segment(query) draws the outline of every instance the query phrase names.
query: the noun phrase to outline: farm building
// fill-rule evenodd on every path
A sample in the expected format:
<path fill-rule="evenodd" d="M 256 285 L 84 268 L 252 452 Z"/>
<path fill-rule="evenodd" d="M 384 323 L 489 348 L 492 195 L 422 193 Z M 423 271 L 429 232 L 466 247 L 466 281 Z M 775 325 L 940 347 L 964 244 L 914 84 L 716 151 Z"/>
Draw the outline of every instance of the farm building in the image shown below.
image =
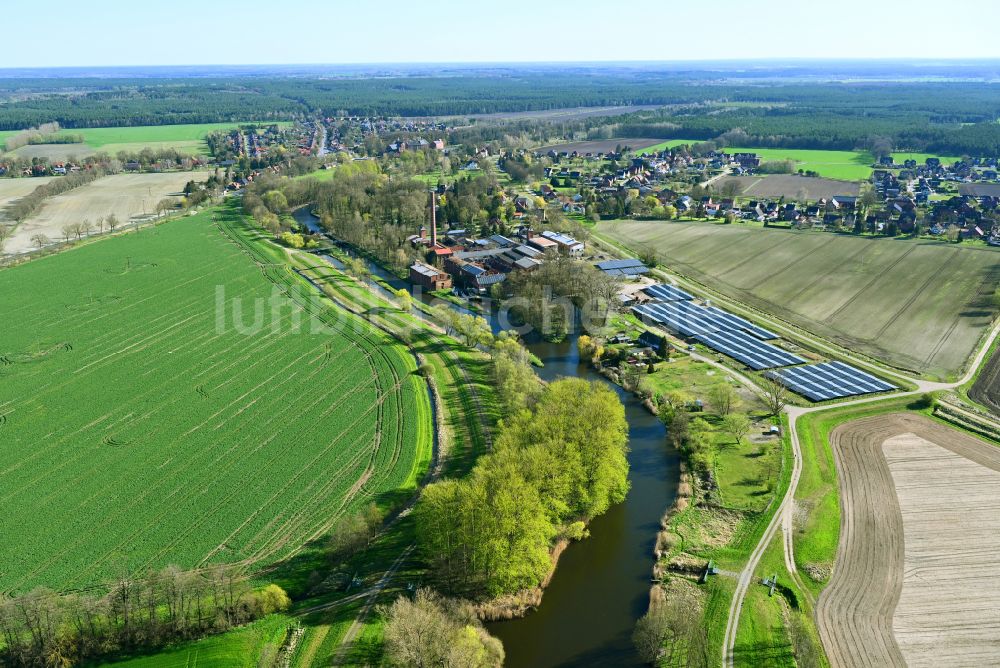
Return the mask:
<path fill-rule="evenodd" d="M 583 242 L 578 241 L 570 236 L 556 232 L 548 231 L 542 231 L 542 237 L 555 243 L 559 250 L 572 256 L 579 256 L 583 254 L 585 246 Z"/>
<path fill-rule="evenodd" d="M 409 278 L 410 282 L 432 291 L 452 288 L 452 279 L 450 275 L 430 265 L 420 262 L 415 262 L 409 269 Z"/>

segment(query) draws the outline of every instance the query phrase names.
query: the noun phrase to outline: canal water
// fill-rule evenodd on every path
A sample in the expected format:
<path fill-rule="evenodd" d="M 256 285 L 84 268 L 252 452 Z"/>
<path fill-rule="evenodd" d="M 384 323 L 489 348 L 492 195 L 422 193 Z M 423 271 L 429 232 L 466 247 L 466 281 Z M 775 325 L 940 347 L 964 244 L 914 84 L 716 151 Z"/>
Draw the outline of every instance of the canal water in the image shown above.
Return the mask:
<path fill-rule="evenodd" d="M 503 641 L 507 666 L 514 668 L 546 668 L 560 666 L 641 666 L 630 639 L 636 621 L 646 612 L 654 562 L 653 549 L 661 517 L 675 499 L 680 472 L 680 456 L 666 444 L 664 425 L 643 407 L 639 400 L 580 362 L 575 335 L 558 344 L 529 339 L 528 347 L 545 365 L 535 371 L 546 381 L 570 376 L 605 383 L 618 394 L 624 406 L 629 428 L 630 491 L 624 501 L 590 523 L 590 538 L 571 544 L 563 553 L 539 609 L 519 619 L 488 624 L 489 631 Z M 368 268 L 397 289 L 411 286 L 371 261 Z M 318 231 L 316 221 L 304 208 L 295 217 L 303 224 Z M 498 330 L 496 319 L 491 318 L 494 330 Z M 467 311 L 451 304 L 456 310 Z"/>

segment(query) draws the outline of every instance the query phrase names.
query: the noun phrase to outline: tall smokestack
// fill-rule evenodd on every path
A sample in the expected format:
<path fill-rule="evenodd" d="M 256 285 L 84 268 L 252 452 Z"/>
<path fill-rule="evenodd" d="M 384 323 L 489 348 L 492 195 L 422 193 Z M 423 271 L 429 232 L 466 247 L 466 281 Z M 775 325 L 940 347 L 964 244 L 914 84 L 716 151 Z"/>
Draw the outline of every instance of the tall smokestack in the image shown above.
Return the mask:
<path fill-rule="evenodd" d="M 433 249 L 437 247 L 437 236 L 436 213 L 436 193 L 431 192 L 431 248 Z"/>

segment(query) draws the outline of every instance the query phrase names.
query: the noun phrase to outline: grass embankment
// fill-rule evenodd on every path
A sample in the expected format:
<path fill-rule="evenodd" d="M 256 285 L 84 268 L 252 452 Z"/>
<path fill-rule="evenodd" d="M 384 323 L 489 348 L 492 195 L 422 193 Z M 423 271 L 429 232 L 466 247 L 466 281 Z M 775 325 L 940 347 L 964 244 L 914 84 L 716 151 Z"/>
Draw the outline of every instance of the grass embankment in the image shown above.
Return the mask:
<path fill-rule="evenodd" d="M 287 263 L 320 288 L 333 303 L 362 315 L 376 327 L 400 337 L 429 367 L 444 428 L 442 437 L 449 445 L 443 473 L 456 476 L 470 469 L 476 458 L 488 448 L 490 427 L 500 417 L 489 379 L 487 356 L 469 349 L 439 332 L 415 314 L 425 305 L 414 305 L 415 312 L 405 312 L 375 289 L 340 272 L 325 261 L 307 253 L 290 253 L 273 242 L 243 218 L 241 233 L 253 241 L 259 253 L 275 263 Z M 374 585 L 415 539 L 412 517 L 407 515 L 381 534 L 369 548 L 331 569 L 321 550 L 308 551 L 281 573 L 278 581 L 297 599 L 287 623 L 300 623 L 304 630 L 291 657 L 290 666 L 328 665 L 339 659 L 350 665 L 378 664 L 383 621 L 375 609 L 366 618 L 358 635 L 349 647 L 342 647 L 343 638 L 363 607 L 365 599 L 351 600 L 352 595 Z M 421 563 L 412 555 L 403 562 L 386 588 L 378 596 L 377 602 L 386 604 L 405 591 L 407 583 L 420 584 L 425 576 Z M 268 649 L 261 644 L 251 655 L 258 657 Z M 362 582 L 348 586 L 356 576 Z"/>
<path fill-rule="evenodd" d="M 654 374 L 643 373 L 641 383 L 655 395 L 677 399 L 702 399 L 708 411 L 689 413 L 688 431 L 704 435 L 688 440 L 704 444 L 688 448 L 692 451 L 678 491 L 679 498 L 658 541 L 659 558 L 656 569 L 661 578 L 661 595 L 682 597 L 699 618 L 698 632 L 704 631 L 708 657 L 721 656 L 727 616 L 738 574 L 762 535 L 789 483 L 792 453 L 787 439 L 763 436 L 773 420 L 765 415 L 759 400 L 745 388 L 737 386 L 734 412 L 744 409 L 756 424 L 738 443 L 712 405 L 713 389 L 721 384 L 735 384 L 727 372 L 714 365 L 675 350 L 673 361 L 656 363 Z M 695 584 L 709 560 L 723 572 L 709 577 L 704 584 Z M 612 324 L 632 336 L 640 329 L 634 323 L 619 319 Z M 768 641 L 751 638 L 750 644 Z"/>
<path fill-rule="evenodd" d="M 489 429 L 499 418 L 499 410 L 489 378 L 488 360 L 485 354 L 472 350 L 440 332 L 420 315 L 427 307 L 421 303 L 414 303 L 411 312 L 404 312 L 398 305 L 372 287 L 346 275 L 323 260 L 306 254 L 298 254 L 294 261 L 296 266 L 319 285 L 329 297 L 370 319 L 374 323 L 401 336 L 431 369 L 431 376 L 445 412 L 442 416 L 446 431 L 444 470 L 446 474 L 459 474 L 470 469 L 476 458 L 488 449 Z"/>
<path fill-rule="evenodd" d="M 285 639 L 290 620 L 285 615 L 272 615 L 246 626 L 221 634 L 169 648 L 157 654 L 139 656 L 126 660 L 105 664 L 117 668 L 187 668 L 200 665 L 215 668 L 257 668 L 262 657 L 275 657 Z"/>
<path fill-rule="evenodd" d="M 718 434 L 715 440 L 712 470 L 717 487 L 712 490 L 692 476 L 689 483 L 691 496 L 687 502 L 682 501 L 677 512 L 670 518 L 665 540 L 661 540 L 662 555 L 659 564 L 666 580 L 677 578 L 695 582 L 709 560 L 721 570 L 720 574 L 708 577 L 707 582 L 700 586 L 701 623 L 707 637 L 708 656 L 721 656 L 729 608 L 736 585 L 736 578 L 763 534 L 788 486 L 791 468 L 791 451 L 786 437 L 765 442 L 735 445 L 731 437 Z M 744 647 L 755 647 L 769 642 L 768 637 L 759 638 L 757 630 L 737 642 Z"/>

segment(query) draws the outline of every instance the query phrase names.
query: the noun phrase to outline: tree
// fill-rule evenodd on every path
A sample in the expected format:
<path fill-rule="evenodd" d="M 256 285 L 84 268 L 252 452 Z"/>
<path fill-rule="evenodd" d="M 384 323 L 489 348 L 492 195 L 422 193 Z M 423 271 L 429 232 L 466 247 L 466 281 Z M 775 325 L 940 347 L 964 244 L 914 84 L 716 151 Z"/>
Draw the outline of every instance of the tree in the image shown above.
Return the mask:
<path fill-rule="evenodd" d="M 64 241 L 68 242 L 73 235 L 76 229 L 76 224 L 72 223 L 61 226 L 61 232 L 63 236 Z"/>
<path fill-rule="evenodd" d="M 300 234 L 296 234 L 286 230 L 281 236 L 281 239 L 284 244 L 295 249 L 300 249 L 304 247 L 305 243 L 303 236 Z"/>
<path fill-rule="evenodd" d="M 40 249 L 45 245 L 47 245 L 50 241 L 48 237 L 43 234 L 39 233 L 31 236 L 31 241 Z"/>
<path fill-rule="evenodd" d="M 653 606 L 637 623 L 632 636 L 633 642 L 642 660 L 650 665 L 667 665 L 686 664 L 685 657 L 690 636 L 700 622 L 700 615 L 693 615 L 684 601 L 678 598 L 670 598 Z"/>
<path fill-rule="evenodd" d="M 6 242 L 10 237 L 13 233 L 14 227 L 0 223 L 0 251 L 2 251 L 4 246 Z"/>
<path fill-rule="evenodd" d="M 412 296 L 408 290 L 404 288 L 394 291 L 394 295 L 401 310 L 408 313 L 412 308 L 413 301 Z"/>
<path fill-rule="evenodd" d="M 288 202 L 284 194 L 278 190 L 272 190 L 265 193 L 262 199 L 264 204 L 268 210 L 277 215 L 284 213 L 288 208 Z"/>
<path fill-rule="evenodd" d="M 783 384 L 771 377 L 766 376 L 760 381 L 760 386 L 763 392 L 762 397 L 772 416 L 778 416 L 787 404 L 788 388 Z"/>
<path fill-rule="evenodd" d="M 119 225 L 120 224 L 119 220 L 115 214 L 110 214 L 106 220 L 108 226 L 111 232 L 114 232 Z"/>
<path fill-rule="evenodd" d="M 722 382 L 711 387 L 708 391 L 709 400 L 713 408 L 719 415 L 724 417 L 730 414 L 739 404 L 739 398 L 733 387 L 727 382 Z"/>
<path fill-rule="evenodd" d="M 353 257 L 347 259 L 344 263 L 345 267 L 344 270 L 348 275 L 352 276 L 360 281 L 365 282 L 370 278 L 371 274 L 369 267 L 363 258 Z"/>
<path fill-rule="evenodd" d="M 445 599 L 428 589 L 419 589 L 412 600 L 400 595 L 391 606 L 380 610 L 386 621 L 384 633 L 385 663 L 390 666 L 420 668 L 434 666 L 446 666 L 450 668 L 501 668 L 504 659 L 503 644 L 487 632 L 477 618 L 471 606 L 464 602 Z"/>
<path fill-rule="evenodd" d="M 739 413 L 731 413 L 723 418 L 723 426 L 724 430 L 735 438 L 737 445 L 741 444 L 744 437 L 748 434 L 752 427 L 751 421 L 745 414 Z"/>

